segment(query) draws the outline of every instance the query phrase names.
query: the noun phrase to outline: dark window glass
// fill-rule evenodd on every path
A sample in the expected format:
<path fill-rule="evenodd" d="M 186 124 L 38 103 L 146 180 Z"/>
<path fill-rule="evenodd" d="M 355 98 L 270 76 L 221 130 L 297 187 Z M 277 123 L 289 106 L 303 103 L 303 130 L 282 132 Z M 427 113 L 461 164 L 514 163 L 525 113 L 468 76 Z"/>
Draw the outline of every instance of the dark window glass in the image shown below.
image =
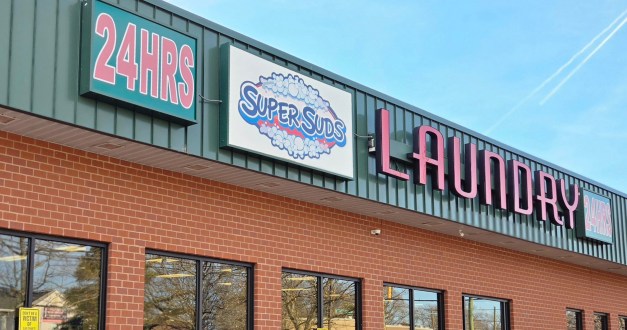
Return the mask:
<path fill-rule="evenodd" d="M 432 330 L 439 329 L 440 305 L 440 293 L 418 290 L 413 290 L 414 312 L 414 330 Z"/>
<path fill-rule="evenodd" d="M 18 307 L 24 306 L 27 290 L 27 273 L 29 249 L 29 243 L 27 238 L 4 235 L 0 235 L 0 329 L 4 330 L 16 328 L 15 321 L 16 314 L 15 313 Z"/>
<path fill-rule="evenodd" d="M 597 330 L 608 330 L 608 318 L 607 314 L 603 313 L 595 313 L 593 317 L 594 323 L 594 329 Z"/>
<path fill-rule="evenodd" d="M 509 330 L 509 307 L 506 301 L 490 298 L 467 296 L 463 296 L 464 320 L 464 330 Z"/>
<path fill-rule="evenodd" d="M 332 329 L 356 329 L 355 315 L 356 303 L 356 285 L 354 281 L 331 278 L 323 278 L 323 328 Z"/>
<path fill-rule="evenodd" d="M 399 330 L 410 329 L 410 289 L 404 288 L 400 288 L 389 286 L 384 286 L 384 313 L 385 329 L 390 329 Z"/>
<path fill-rule="evenodd" d="M 103 248 L 84 244 L 61 242 L 50 239 L 37 239 L 28 236 L 22 237 L 7 235 L 0 235 L 0 330 L 15 329 L 15 312 L 17 307 L 36 307 L 41 310 L 41 329 L 84 330 L 97 330 L 102 328 L 103 321 L 101 315 L 103 296 L 101 291 L 103 282 Z M 29 271 L 32 271 L 32 281 L 27 281 Z M 29 260 L 30 256 L 34 256 L 34 260 Z"/>
<path fill-rule="evenodd" d="M 99 302 L 101 282 L 101 249 L 83 245 L 63 243 L 37 239 L 35 243 L 35 266 L 33 276 L 33 299 L 32 306 L 43 308 L 43 323 L 54 323 L 58 320 L 64 321 L 60 329 L 97 329 L 99 321 Z"/>
<path fill-rule="evenodd" d="M 359 293 L 359 282 L 355 280 L 285 271 L 282 275 L 282 330 L 306 330 L 322 328 L 341 330 L 357 329 L 359 321 L 358 297 Z"/>
<path fill-rule="evenodd" d="M 297 330 L 307 330 L 317 327 L 318 319 L 318 294 L 317 285 L 318 277 L 284 272 L 282 274 L 282 329 Z"/>
<path fill-rule="evenodd" d="M 211 262 L 202 262 L 202 319 L 203 329 L 217 329 L 242 330 L 246 329 L 247 322 L 248 290 L 248 272 L 246 267 L 236 266 Z"/>
<path fill-rule="evenodd" d="M 441 316 L 441 293 L 437 292 L 417 289 L 398 287 L 390 285 L 386 285 L 383 292 L 384 296 L 384 309 L 385 329 L 389 329 L 400 330 L 404 329 L 427 330 L 438 330 Z"/>
<path fill-rule="evenodd" d="M 159 330 L 193 330 L 198 328 L 216 330 L 244 330 L 250 328 L 249 315 L 251 307 L 251 300 L 249 289 L 249 273 L 250 267 L 206 260 L 200 258 L 169 256 L 153 253 L 146 253 L 146 260 L 144 319 L 144 329 Z M 196 326 L 200 320 L 202 327 Z"/>
<path fill-rule="evenodd" d="M 197 277 L 196 262 L 191 260 L 147 254 L 146 260 L 144 316 L 144 329 L 166 329 L 189 330 L 195 329 L 196 295 Z"/>
<path fill-rule="evenodd" d="M 569 330 L 582 330 L 583 328 L 582 316 L 582 312 L 578 310 L 566 310 L 566 316 L 567 324 L 566 329 Z"/>
<path fill-rule="evenodd" d="M 619 316 L 619 330 L 626 330 L 627 317 L 625 317 L 621 316 L 620 318 Z"/>

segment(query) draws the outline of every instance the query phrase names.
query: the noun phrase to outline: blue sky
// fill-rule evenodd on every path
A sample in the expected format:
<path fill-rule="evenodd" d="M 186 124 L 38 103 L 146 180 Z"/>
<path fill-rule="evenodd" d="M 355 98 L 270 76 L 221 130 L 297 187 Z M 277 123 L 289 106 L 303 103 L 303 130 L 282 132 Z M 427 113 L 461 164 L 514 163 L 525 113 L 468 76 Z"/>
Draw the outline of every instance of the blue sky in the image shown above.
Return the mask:
<path fill-rule="evenodd" d="M 333 72 L 430 112 L 627 194 L 627 42 L 627 2 L 616 0 L 597 0 L 457 1 L 453 2 L 397 0 L 384 1 L 356 0 L 287 1 L 168 0 L 174 4 L 219 24 Z"/>

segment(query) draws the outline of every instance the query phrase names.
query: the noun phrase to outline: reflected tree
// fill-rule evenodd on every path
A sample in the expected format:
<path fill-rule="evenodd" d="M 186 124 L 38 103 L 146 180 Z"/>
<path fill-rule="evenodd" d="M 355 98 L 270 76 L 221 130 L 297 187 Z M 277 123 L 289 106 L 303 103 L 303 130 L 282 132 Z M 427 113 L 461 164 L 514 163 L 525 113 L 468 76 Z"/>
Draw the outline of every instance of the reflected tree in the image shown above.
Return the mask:
<path fill-rule="evenodd" d="M 336 329 L 355 329 L 356 303 L 356 292 L 355 283 L 352 281 L 336 279 L 325 279 L 323 280 L 324 312 L 324 327 L 329 330 Z"/>
<path fill-rule="evenodd" d="M 204 262 L 202 268 L 202 294 L 203 308 L 202 319 L 203 329 L 236 330 L 246 330 L 247 320 L 247 269 L 243 267 L 233 266 L 215 263 Z"/>
<path fill-rule="evenodd" d="M 76 281 L 76 285 L 68 289 L 65 293 L 65 297 L 67 301 L 67 305 L 73 312 L 73 316 L 65 323 L 69 325 L 76 324 L 81 324 L 83 329 L 98 329 L 99 315 L 99 307 L 101 271 L 101 250 L 92 248 L 81 257 L 79 261 L 78 266 L 74 272 L 74 277 Z"/>
<path fill-rule="evenodd" d="M 196 294 L 196 263 L 192 261 L 178 258 L 167 258 L 147 254 L 145 282 L 144 325 L 144 329 L 167 330 L 195 330 Z"/>
<path fill-rule="evenodd" d="M 282 330 L 308 330 L 317 328 L 317 287 L 316 278 L 311 276 L 305 276 L 284 272 L 282 275 Z"/>
<path fill-rule="evenodd" d="M 83 245 L 65 243 L 35 239 L 33 290 L 33 306 L 61 308 L 67 318 L 56 329 L 63 330 L 98 330 L 99 316 L 99 308 L 102 249 Z"/>
<path fill-rule="evenodd" d="M 2 308 L 15 308 L 23 306 L 27 290 L 27 282 L 26 278 L 27 274 L 27 259 L 29 248 L 29 243 L 27 238 L 13 237 L 15 236 L 0 235 L 0 256 L 3 262 L 0 262 L 0 299 Z"/>
<path fill-rule="evenodd" d="M 437 305 L 430 305 L 419 309 L 415 309 L 414 315 L 414 319 L 415 325 L 423 328 L 430 329 L 438 329 L 438 309 Z"/>
<path fill-rule="evenodd" d="M 390 290 L 390 295 L 384 298 L 384 311 L 385 325 L 397 326 L 402 326 L 409 329 L 409 304 L 407 295 L 407 290 L 394 290 L 394 294 L 392 294 L 392 290 Z M 385 289 L 393 289 L 389 287 Z"/>

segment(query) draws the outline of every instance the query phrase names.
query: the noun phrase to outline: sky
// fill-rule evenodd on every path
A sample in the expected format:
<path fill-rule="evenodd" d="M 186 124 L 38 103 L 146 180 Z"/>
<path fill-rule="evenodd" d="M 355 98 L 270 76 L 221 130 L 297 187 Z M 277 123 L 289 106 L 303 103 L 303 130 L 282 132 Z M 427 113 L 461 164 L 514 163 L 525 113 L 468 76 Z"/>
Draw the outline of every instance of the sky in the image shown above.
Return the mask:
<path fill-rule="evenodd" d="M 246 1 L 222 0 L 167 0 L 175 5 L 242 34 L 356 82 L 413 105 L 510 146 L 627 194 L 627 36 L 627 2 L 620 0 L 441 1 L 429 0 L 323 0 L 309 1 L 287 0 Z"/>

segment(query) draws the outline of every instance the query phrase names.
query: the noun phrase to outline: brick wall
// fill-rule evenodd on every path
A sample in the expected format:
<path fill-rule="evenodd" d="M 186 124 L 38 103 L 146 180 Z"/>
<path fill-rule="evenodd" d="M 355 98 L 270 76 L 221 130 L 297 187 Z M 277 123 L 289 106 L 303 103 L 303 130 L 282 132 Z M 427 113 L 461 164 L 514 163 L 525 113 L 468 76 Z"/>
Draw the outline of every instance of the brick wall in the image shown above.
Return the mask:
<path fill-rule="evenodd" d="M 0 228 L 100 241 L 110 243 L 108 261 L 107 330 L 142 330 L 144 253 L 147 248 L 247 262 L 255 264 L 255 329 L 279 329 L 281 314 L 281 267 L 362 278 L 363 329 L 383 329 L 382 286 L 385 282 L 445 290 L 446 329 L 462 329 L 462 293 L 512 299 L 512 329 L 565 329 L 565 307 L 584 309 L 585 329 L 593 329 L 592 312 L 610 312 L 610 329 L 618 329 L 617 315 L 627 315 L 627 278 L 565 263 L 387 222 L 273 195 L 118 160 L 7 133 L 0 131 Z M 382 227 L 382 236 L 370 236 L 370 229 Z"/>

